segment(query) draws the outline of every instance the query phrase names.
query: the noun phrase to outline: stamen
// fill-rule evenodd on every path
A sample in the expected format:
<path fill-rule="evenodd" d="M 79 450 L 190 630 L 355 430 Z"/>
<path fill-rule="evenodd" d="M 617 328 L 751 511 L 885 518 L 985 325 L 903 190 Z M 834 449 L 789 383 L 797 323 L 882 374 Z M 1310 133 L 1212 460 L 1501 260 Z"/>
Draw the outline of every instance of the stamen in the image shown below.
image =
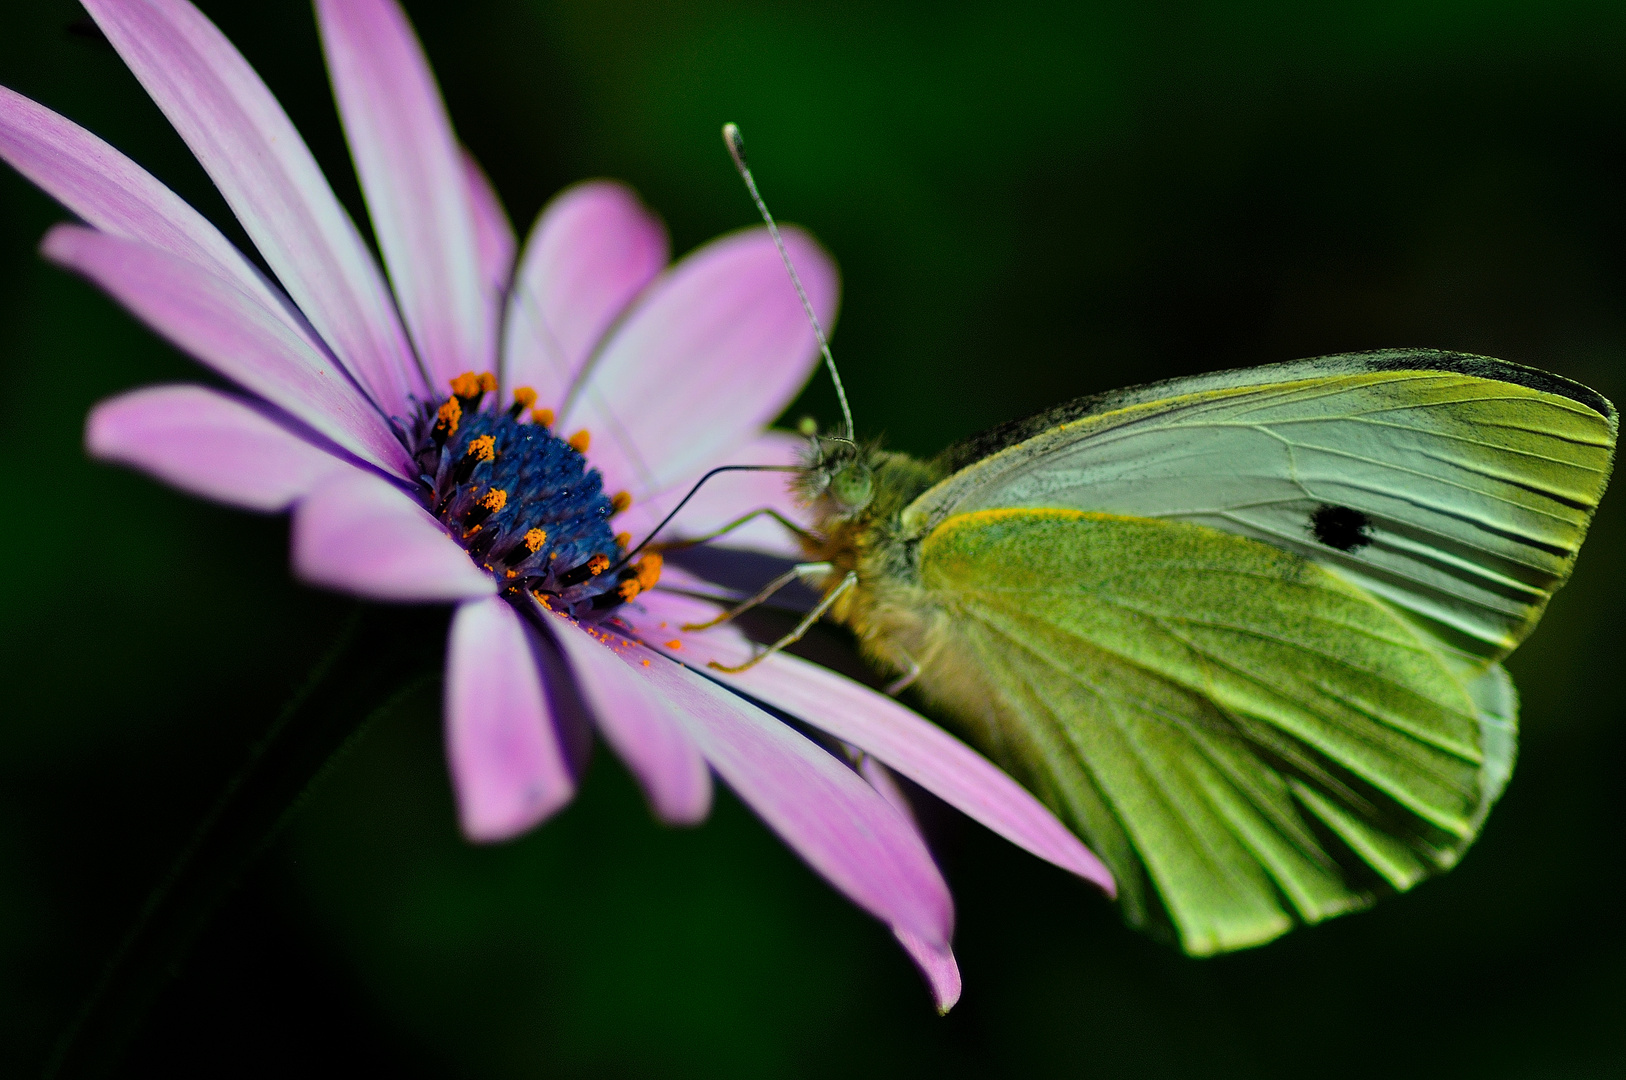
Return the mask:
<path fill-rule="evenodd" d="M 618 514 L 623 512 L 631 506 L 633 500 L 629 492 L 623 491 L 619 491 L 613 495 L 611 501 L 612 511 Z"/>
<path fill-rule="evenodd" d="M 509 566 L 515 566 L 527 560 L 538 552 L 546 542 L 548 534 L 543 528 L 532 528 L 526 532 L 519 543 L 513 546 L 503 558 L 504 563 Z"/>
<path fill-rule="evenodd" d="M 641 557 L 635 568 L 636 578 L 642 590 L 652 589 L 659 581 L 663 565 L 662 556 L 656 553 L 648 553 Z"/>
<path fill-rule="evenodd" d="M 507 493 L 504 489 L 492 488 L 485 492 L 474 506 L 464 516 L 464 522 L 471 528 L 465 533 L 465 537 L 471 536 L 481 528 L 484 521 L 492 515 L 501 511 L 507 504 Z"/>
<path fill-rule="evenodd" d="M 631 544 L 631 533 L 623 532 L 615 535 L 614 539 L 616 546 L 620 549 L 624 550 Z"/>
<path fill-rule="evenodd" d="M 513 393 L 514 401 L 508 412 L 509 418 L 517 420 L 525 410 L 530 409 L 534 404 L 537 396 L 534 389 L 528 386 L 516 388 Z"/>
<path fill-rule="evenodd" d="M 662 558 L 659 554 L 651 553 L 642 558 L 636 566 L 623 569 L 618 574 L 619 581 L 613 598 L 608 594 L 602 595 L 595 600 L 595 608 L 611 607 L 633 600 L 640 594 L 653 588 L 659 580 L 662 566 Z"/>
<path fill-rule="evenodd" d="M 436 415 L 437 419 L 433 429 L 432 436 L 437 446 L 444 446 L 448 438 L 455 436 L 462 417 L 462 407 L 455 395 L 438 408 Z"/>
<path fill-rule="evenodd" d="M 575 433 L 567 440 L 569 445 L 578 452 L 585 454 L 589 448 L 590 442 L 590 434 L 587 429 L 581 429 Z"/>
<path fill-rule="evenodd" d="M 545 428 L 550 428 L 554 422 L 555 416 L 553 409 L 541 408 L 535 409 L 531 412 L 531 420 L 535 423 Z"/>
<path fill-rule="evenodd" d="M 568 588 L 582 583 L 593 577 L 600 575 L 610 564 L 609 559 L 602 554 L 595 554 L 588 561 L 565 572 L 559 576 L 558 581 L 561 586 Z"/>
<path fill-rule="evenodd" d="M 449 380 L 449 384 L 455 397 L 460 403 L 465 412 L 473 412 L 477 410 L 484 394 L 495 390 L 497 385 L 495 376 L 488 372 L 477 374 L 471 370 Z"/>
<path fill-rule="evenodd" d="M 466 483 L 472 476 L 475 470 L 481 463 L 493 461 L 496 457 L 495 436 L 488 434 L 471 440 L 468 445 L 465 455 L 456 467 L 453 473 L 454 482 L 460 485 Z"/>

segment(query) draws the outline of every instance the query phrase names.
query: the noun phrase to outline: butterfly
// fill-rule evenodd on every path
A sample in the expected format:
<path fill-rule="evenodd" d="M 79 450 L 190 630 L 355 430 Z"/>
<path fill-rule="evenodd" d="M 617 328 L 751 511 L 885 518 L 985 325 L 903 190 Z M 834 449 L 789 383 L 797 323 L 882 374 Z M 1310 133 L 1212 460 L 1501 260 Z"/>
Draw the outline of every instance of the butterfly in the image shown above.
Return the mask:
<path fill-rule="evenodd" d="M 1451 352 L 1396 350 L 1342 355 L 1178 379 L 1080 399 L 979 435 L 925 462 L 854 441 L 851 420 L 836 435 L 816 435 L 796 481 L 815 518 L 798 575 L 823 587 L 823 600 L 777 650 L 825 614 L 850 628 L 867 656 L 1039 796 L 1107 861 L 1129 923 L 1174 937 L 1187 954 L 1208 955 L 1263 944 L 1292 928 L 1359 909 L 1453 866 L 1478 835 L 1514 769 L 1519 697 L 1501 661 L 1529 634 L 1570 572 L 1611 472 L 1619 416 L 1604 396 L 1566 378 L 1499 360 Z M 772 222 L 734 143 L 729 144 L 765 219 Z"/>
<path fill-rule="evenodd" d="M 1603 396 L 1563 378 L 1488 358 L 1419 350 L 1329 357 L 1182 379 L 1081 399 L 980 435 L 928 461 L 825 439 L 799 480 L 816 510 L 811 553 L 821 568 L 828 614 L 851 628 L 867 656 L 910 682 L 925 702 L 1042 798 L 1109 863 L 1130 923 L 1172 931 L 1185 951 L 1198 956 L 1261 944 L 1293 927 L 1357 909 L 1452 866 L 1478 834 L 1515 764 L 1518 698 L 1502 661 L 1530 632 L 1570 572 L 1610 473 L 1619 419 Z"/>

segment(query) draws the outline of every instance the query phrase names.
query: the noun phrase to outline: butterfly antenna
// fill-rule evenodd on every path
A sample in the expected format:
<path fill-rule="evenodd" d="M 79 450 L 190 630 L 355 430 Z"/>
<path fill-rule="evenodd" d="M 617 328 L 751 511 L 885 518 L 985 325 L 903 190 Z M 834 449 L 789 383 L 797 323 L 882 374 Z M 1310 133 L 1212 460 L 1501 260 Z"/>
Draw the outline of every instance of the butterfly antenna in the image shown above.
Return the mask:
<path fill-rule="evenodd" d="M 814 332 L 837 394 L 845 425 L 845 441 L 851 444 L 855 437 L 855 428 L 843 385 L 835 364 L 827 339 L 792 262 L 773 217 L 760 194 L 752 173 L 746 161 L 742 136 L 738 127 L 731 122 L 723 126 L 722 133 L 731 156 L 776 246 Z"/>

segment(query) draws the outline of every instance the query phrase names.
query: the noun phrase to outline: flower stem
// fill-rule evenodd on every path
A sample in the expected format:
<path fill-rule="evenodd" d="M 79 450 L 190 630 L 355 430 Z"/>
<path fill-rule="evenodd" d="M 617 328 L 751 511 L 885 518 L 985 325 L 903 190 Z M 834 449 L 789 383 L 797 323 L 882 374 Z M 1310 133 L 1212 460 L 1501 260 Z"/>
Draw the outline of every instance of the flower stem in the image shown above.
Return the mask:
<path fill-rule="evenodd" d="M 357 605 L 334 640 L 247 755 L 146 900 L 57 1045 L 42 1075 L 48 1080 L 109 1075 L 165 986 L 175 977 L 219 906 L 298 812 L 315 786 L 377 722 L 438 677 L 446 614 L 441 609 L 388 609 Z"/>

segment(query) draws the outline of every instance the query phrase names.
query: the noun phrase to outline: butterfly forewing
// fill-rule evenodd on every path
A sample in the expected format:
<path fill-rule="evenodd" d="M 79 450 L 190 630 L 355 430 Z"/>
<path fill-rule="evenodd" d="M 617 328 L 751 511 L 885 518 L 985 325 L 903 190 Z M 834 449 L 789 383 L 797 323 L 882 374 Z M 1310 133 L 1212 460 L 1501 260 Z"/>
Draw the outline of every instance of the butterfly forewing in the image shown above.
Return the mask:
<path fill-rule="evenodd" d="M 1610 471 L 1616 431 L 1615 412 L 1603 398 L 1574 383 L 1498 361 L 1444 353 L 1394 352 L 1336 357 L 1179 380 L 1074 404 L 993 433 L 944 456 L 951 475 L 914 502 L 903 524 L 920 536 L 951 514 L 1003 507 L 1065 507 L 1193 523 L 1257 539 L 1316 561 L 1409 614 L 1441 646 L 1480 669 L 1508 652 L 1526 635 L 1569 572 Z"/>
<path fill-rule="evenodd" d="M 1135 922 L 1167 915 L 1187 952 L 1203 954 L 1259 943 L 1285 931 L 1295 918 L 1313 922 L 1368 903 L 1376 887 L 1402 888 L 1452 863 L 1471 840 L 1511 766 L 1511 689 L 1497 667 L 1490 676 L 1447 657 L 1413 621 L 1319 564 L 1254 540 L 1182 522 L 1058 509 L 1004 509 L 957 514 L 939 522 L 919 547 L 921 584 L 950 617 L 936 623 L 922 689 L 958 685 L 957 700 L 940 702 L 974 728 L 973 734 L 1061 810 L 1111 864 Z"/>

